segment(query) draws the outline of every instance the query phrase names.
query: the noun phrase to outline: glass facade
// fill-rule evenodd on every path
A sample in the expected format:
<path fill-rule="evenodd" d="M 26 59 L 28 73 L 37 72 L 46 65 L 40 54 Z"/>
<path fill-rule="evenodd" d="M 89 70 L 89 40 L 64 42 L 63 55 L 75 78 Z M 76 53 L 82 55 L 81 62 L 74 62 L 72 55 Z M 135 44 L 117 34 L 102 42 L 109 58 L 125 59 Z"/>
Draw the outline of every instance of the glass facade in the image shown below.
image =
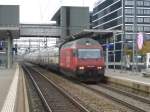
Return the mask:
<path fill-rule="evenodd" d="M 126 43 L 129 48 L 133 50 L 133 40 L 135 40 L 134 31 L 141 32 L 150 33 L 150 0 L 136 0 L 136 20 L 134 17 L 135 12 L 134 7 L 134 0 L 105 0 L 101 2 L 97 4 L 96 4 L 93 10 L 92 19 L 93 29 L 118 30 L 123 30 L 124 27 L 125 31 L 124 38 L 122 33 L 116 35 L 116 36 L 115 40 L 112 35 L 107 37 L 97 37 L 96 39 L 100 40 L 99 41 L 103 46 L 105 54 L 106 54 L 106 48 L 108 48 L 108 62 L 121 62 L 121 58 L 123 51 L 123 46 L 125 46 L 124 44 Z M 136 28 L 135 30 L 134 28 L 134 21 L 136 21 Z"/>

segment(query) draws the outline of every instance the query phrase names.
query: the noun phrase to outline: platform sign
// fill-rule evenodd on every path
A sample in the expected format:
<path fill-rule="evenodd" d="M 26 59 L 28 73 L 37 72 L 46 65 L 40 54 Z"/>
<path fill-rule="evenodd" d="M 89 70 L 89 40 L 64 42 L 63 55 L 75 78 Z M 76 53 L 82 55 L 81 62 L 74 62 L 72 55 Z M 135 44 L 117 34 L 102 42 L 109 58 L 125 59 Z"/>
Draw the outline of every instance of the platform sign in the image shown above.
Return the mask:
<path fill-rule="evenodd" d="M 143 46 L 143 43 L 144 37 L 142 32 L 138 33 L 138 35 L 136 41 L 138 50 L 141 50 Z"/>

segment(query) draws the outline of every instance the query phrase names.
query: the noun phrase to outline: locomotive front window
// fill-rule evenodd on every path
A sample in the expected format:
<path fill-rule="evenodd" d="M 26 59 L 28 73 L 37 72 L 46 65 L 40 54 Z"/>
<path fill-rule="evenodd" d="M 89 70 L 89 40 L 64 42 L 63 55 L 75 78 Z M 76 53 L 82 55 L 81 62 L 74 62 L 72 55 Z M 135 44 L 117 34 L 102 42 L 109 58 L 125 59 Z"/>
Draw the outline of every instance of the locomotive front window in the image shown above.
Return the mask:
<path fill-rule="evenodd" d="M 100 49 L 78 49 L 78 58 L 89 59 L 101 58 L 100 57 Z"/>

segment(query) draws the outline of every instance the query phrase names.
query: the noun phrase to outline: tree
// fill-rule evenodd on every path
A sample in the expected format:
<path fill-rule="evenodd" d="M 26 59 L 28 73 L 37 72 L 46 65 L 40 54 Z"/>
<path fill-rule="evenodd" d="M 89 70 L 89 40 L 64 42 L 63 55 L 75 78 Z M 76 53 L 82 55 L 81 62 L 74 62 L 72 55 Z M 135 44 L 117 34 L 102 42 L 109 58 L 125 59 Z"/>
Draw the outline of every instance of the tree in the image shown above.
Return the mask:
<path fill-rule="evenodd" d="M 144 41 L 144 43 L 142 49 L 138 51 L 139 54 L 144 55 L 149 52 L 150 52 L 150 41 Z"/>

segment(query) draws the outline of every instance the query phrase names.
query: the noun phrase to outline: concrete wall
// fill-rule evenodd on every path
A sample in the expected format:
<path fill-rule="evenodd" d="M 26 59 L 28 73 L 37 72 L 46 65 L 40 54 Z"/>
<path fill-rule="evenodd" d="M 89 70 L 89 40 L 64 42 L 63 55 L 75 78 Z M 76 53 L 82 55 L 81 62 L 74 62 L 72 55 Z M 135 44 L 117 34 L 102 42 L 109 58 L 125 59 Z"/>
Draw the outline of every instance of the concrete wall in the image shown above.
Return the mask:
<path fill-rule="evenodd" d="M 89 27 L 90 22 L 89 24 L 90 19 L 89 16 L 90 18 L 89 12 L 89 8 L 87 7 L 85 8 L 71 8 L 70 11 L 71 12 L 70 15 L 70 25 L 71 29 L 70 33 L 73 34 L 79 32 L 81 32 L 82 29 L 88 29 Z"/>
<path fill-rule="evenodd" d="M 61 30 L 61 39 L 64 39 L 66 36 L 66 8 L 64 7 L 62 7 L 60 11 L 60 16 L 61 14 L 60 19 L 60 25 L 62 29 Z"/>
<path fill-rule="evenodd" d="M 61 19 L 60 25 L 62 28 L 61 34 L 62 34 L 61 38 L 62 40 L 67 38 L 69 36 L 76 33 L 80 32 L 84 29 L 88 29 L 90 24 L 89 21 L 90 23 L 90 19 L 89 8 L 87 7 L 68 7 L 66 6 L 65 8 L 65 6 L 61 8 L 60 13 L 61 17 L 60 15 L 60 21 Z"/>
<path fill-rule="evenodd" d="M 17 5 L 0 5 L 0 26 L 4 26 L 7 25 L 5 26 L 9 25 L 8 26 L 12 25 L 16 25 L 14 26 L 19 25 L 19 6 Z"/>

